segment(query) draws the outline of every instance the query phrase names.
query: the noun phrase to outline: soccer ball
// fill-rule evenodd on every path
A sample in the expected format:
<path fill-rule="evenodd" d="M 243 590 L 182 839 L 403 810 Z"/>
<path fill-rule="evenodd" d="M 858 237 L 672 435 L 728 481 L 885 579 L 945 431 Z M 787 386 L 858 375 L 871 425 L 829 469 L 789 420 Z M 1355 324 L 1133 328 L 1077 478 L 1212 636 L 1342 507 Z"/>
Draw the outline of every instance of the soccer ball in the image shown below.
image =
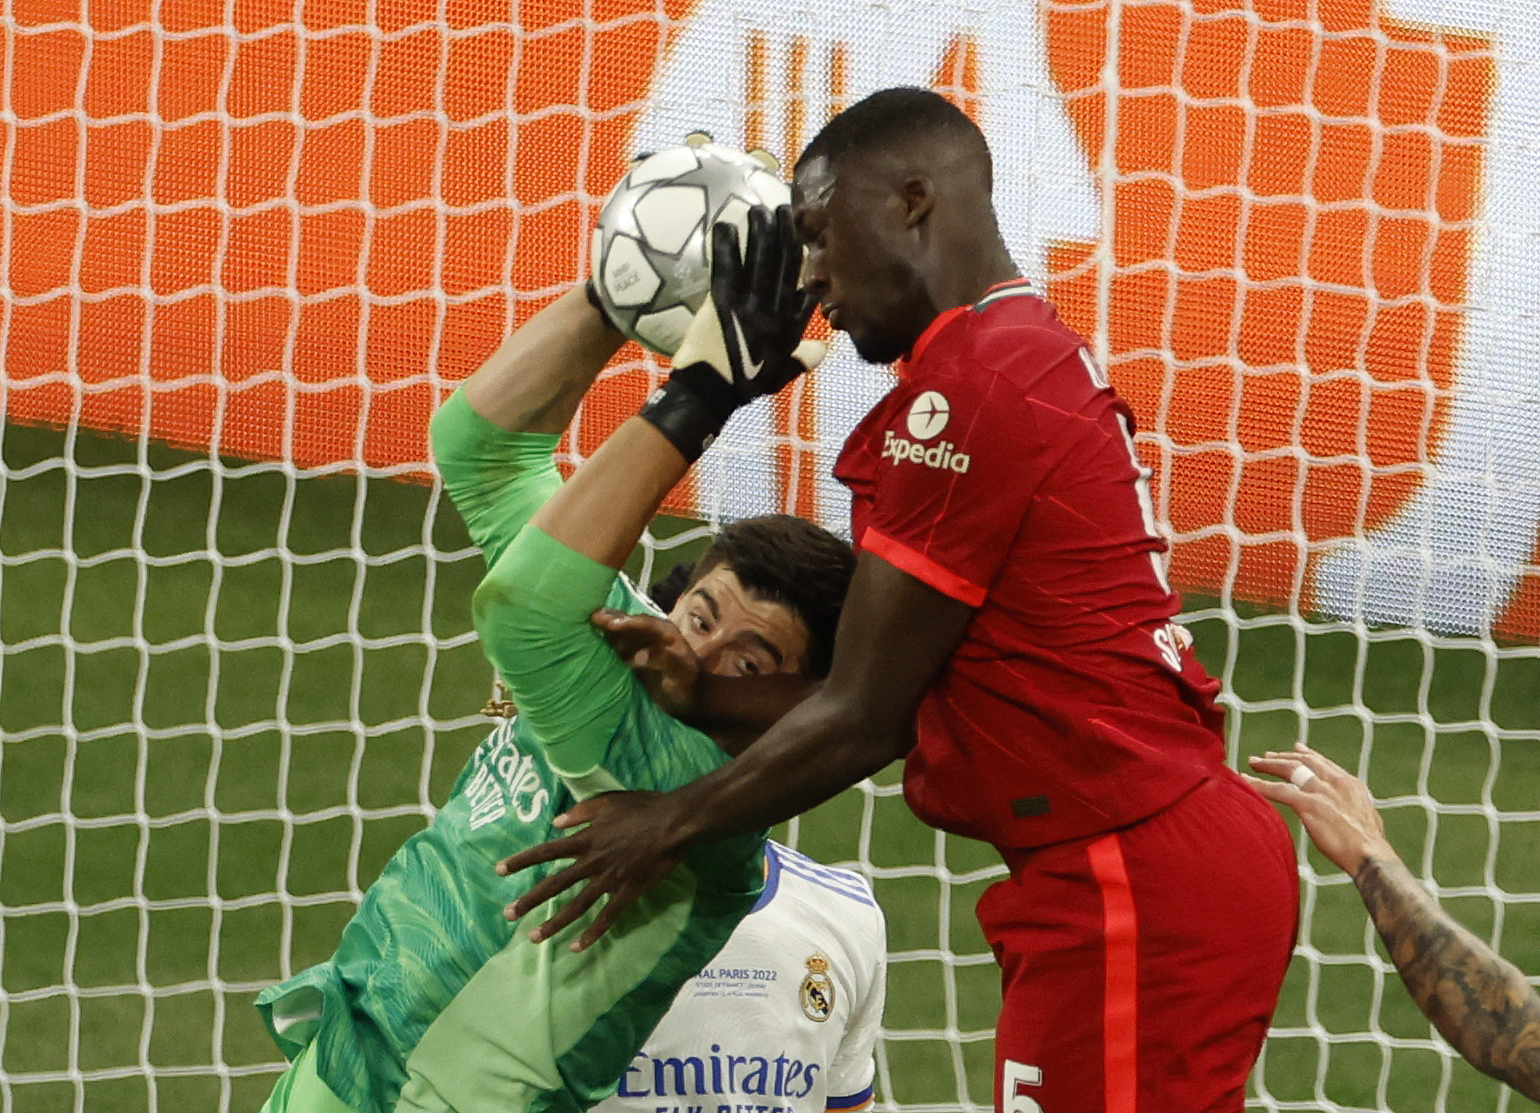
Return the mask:
<path fill-rule="evenodd" d="M 594 288 L 605 311 L 619 331 L 656 353 L 672 357 L 709 289 L 709 228 L 718 221 L 731 221 L 738 226 L 740 248 L 746 243 L 748 212 L 756 204 L 773 208 L 790 202 L 790 189 L 759 158 L 710 141 L 705 136 L 693 136 L 683 144 L 639 159 L 606 199 L 592 235 L 590 257 Z"/>

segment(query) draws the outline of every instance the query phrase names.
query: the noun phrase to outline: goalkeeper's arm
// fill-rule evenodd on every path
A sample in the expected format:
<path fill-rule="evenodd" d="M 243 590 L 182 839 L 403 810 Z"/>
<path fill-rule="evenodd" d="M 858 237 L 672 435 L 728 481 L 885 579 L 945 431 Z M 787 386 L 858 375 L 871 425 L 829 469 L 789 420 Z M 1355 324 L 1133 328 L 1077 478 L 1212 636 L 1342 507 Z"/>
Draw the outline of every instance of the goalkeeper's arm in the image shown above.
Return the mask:
<path fill-rule="evenodd" d="M 557 298 L 511 334 L 462 386 L 472 410 L 490 423 L 511 432 L 560 434 L 569 426 L 585 394 L 603 368 L 624 343 L 625 337 L 612 327 L 586 295 L 584 287 L 578 286 Z"/>
<path fill-rule="evenodd" d="M 490 566 L 496 563 L 503 551 L 561 482 L 551 457 L 559 434 L 570 422 L 585 392 L 624 339 L 576 289 L 556 299 L 510 336 L 434 415 L 430 430 L 434 457 L 445 487 Z"/>

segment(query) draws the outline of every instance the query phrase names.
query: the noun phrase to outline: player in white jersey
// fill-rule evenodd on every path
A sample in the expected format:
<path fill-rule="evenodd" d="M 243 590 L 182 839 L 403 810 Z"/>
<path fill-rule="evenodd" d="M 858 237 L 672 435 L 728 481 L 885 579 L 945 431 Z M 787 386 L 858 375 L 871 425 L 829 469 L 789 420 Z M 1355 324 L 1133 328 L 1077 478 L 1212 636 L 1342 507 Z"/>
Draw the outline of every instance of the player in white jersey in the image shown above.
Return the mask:
<path fill-rule="evenodd" d="M 825 866 L 774 842 L 766 844 L 766 887 L 753 912 L 739 924 L 718 956 L 681 989 L 672 1007 L 623 1076 L 616 1094 L 595 1107 L 595 1113 L 814 1113 L 861 1110 L 873 1103 L 874 1053 L 885 997 L 886 922 L 866 880 L 851 871 Z"/>

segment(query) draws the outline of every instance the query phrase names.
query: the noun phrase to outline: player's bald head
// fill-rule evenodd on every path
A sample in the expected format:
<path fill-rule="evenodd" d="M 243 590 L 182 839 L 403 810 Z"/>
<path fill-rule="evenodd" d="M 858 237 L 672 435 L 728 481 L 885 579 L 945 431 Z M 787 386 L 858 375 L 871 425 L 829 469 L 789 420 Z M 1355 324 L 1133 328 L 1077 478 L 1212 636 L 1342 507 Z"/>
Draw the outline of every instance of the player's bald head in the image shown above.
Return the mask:
<path fill-rule="evenodd" d="M 799 168 L 821 158 L 836 172 L 854 160 L 868 168 L 902 174 L 921 170 L 949 185 L 948 178 L 980 188 L 987 197 L 992 187 L 992 161 L 985 137 L 969 117 L 946 98 L 926 88 L 898 87 L 878 91 L 840 112 L 809 142 L 796 163 Z"/>

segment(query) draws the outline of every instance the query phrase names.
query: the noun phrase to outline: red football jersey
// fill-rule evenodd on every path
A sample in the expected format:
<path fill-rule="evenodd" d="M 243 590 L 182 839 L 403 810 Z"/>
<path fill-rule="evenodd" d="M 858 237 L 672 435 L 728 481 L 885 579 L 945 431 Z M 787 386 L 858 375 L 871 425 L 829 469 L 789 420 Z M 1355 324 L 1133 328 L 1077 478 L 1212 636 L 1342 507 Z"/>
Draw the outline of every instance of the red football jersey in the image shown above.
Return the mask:
<path fill-rule="evenodd" d="M 1134 453 L 1131 415 L 1077 335 L 1060 321 L 1053 307 L 1023 280 L 996 287 L 976 305 L 948 311 L 931 324 L 899 370 L 900 382 L 851 433 L 834 473 L 853 493 L 852 530 L 858 547 L 977 610 L 960 645 L 923 700 L 918 716 L 918 742 L 906 761 L 905 793 L 913 812 L 931 825 L 1010 848 L 1026 848 L 1109 831 L 1153 814 L 1208 777 L 1223 764 L 1222 713 L 1213 701 L 1219 686 L 1195 661 L 1171 620 L 1180 602 L 1168 586 L 1144 472 Z"/>

